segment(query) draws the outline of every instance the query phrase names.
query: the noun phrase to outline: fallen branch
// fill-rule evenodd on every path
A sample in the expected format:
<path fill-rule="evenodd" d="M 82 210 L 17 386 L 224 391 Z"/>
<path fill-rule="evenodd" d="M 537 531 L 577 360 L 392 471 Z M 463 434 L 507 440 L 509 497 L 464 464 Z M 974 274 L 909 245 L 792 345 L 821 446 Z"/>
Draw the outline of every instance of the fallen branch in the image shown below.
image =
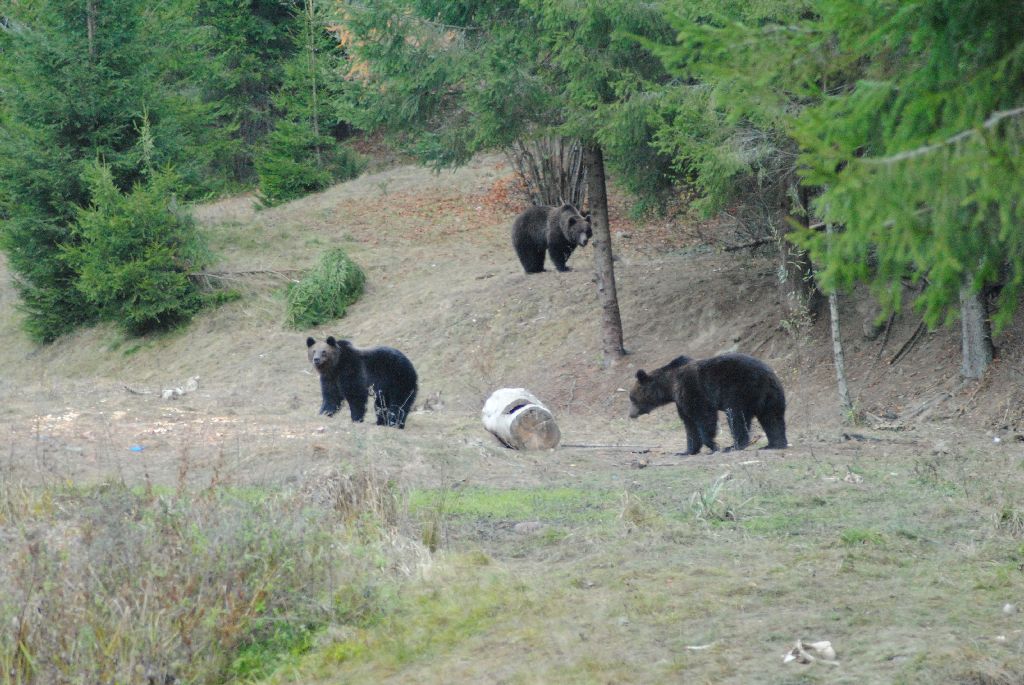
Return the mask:
<path fill-rule="evenodd" d="M 302 273 L 306 270 L 298 269 L 281 269 L 277 270 L 265 269 L 255 269 L 253 270 L 229 271 L 206 271 L 190 273 L 188 278 L 200 278 L 226 280 L 240 280 L 245 277 L 263 275 L 269 275 L 278 277 L 287 280 L 293 280 L 293 275 Z"/>
<path fill-rule="evenodd" d="M 736 245 L 731 245 L 723 247 L 723 251 L 730 252 L 757 247 L 767 244 L 776 242 L 776 238 L 763 238 L 748 243 Z"/>

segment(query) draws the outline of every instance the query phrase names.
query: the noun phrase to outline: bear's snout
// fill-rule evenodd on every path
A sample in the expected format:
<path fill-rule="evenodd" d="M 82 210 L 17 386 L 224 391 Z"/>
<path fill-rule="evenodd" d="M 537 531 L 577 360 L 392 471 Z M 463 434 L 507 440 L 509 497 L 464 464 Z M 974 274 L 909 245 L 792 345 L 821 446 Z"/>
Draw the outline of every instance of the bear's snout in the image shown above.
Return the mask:
<path fill-rule="evenodd" d="M 590 237 L 584 233 L 581 233 L 578 238 L 578 243 L 580 247 L 586 246 Z"/>
<path fill-rule="evenodd" d="M 629 416 L 632 420 L 638 418 L 641 414 L 640 408 L 634 403 L 631 403 L 630 407 Z"/>

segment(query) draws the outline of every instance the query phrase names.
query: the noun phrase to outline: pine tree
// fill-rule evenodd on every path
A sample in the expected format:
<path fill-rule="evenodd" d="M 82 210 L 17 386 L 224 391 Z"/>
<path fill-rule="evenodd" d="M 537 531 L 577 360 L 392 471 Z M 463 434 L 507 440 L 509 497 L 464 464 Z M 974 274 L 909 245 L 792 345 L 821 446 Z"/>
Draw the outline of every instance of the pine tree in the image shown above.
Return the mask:
<path fill-rule="evenodd" d="M 80 174 L 97 158 L 104 161 L 118 187 L 125 189 L 142 180 L 146 167 L 175 166 L 181 179 L 179 190 L 183 197 L 202 190 L 208 156 L 209 110 L 196 100 L 185 75 L 200 39 L 183 4 L 166 4 L 154 9 L 140 0 L 76 0 L 72 2 L 40 1 L 7 5 L 8 29 L 3 32 L 3 58 L 0 62 L 0 158 L 0 215 L 3 219 L 0 241 L 14 273 L 27 332 L 36 340 L 47 341 L 96 318 L 99 312 L 76 287 L 77 273 L 62 257 L 62 248 L 77 244 L 72 228 L 78 207 L 87 205 L 90 196 Z M 149 132 L 143 140 L 144 120 L 148 122 Z"/>
<path fill-rule="evenodd" d="M 76 273 L 75 286 L 96 309 L 100 318 L 116 323 L 133 336 L 156 330 L 165 330 L 190 319 L 202 304 L 201 296 L 188 274 L 202 267 L 206 250 L 190 215 L 174 209 L 174 190 L 180 184 L 173 173 L 157 172 L 124 194 L 115 185 L 109 168 L 98 163 L 87 166 L 83 176 L 91 198 L 88 207 L 79 209 L 72 231 L 73 245 L 62 248 L 62 258 Z"/>
<path fill-rule="evenodd" d="M 978 378 L 992 355 L 983 301 L 977 298 L 984 288 L 999 289 L 998 308 L 992 319 L 997 330 L 1011 320 L 1024 287 L 1024 172 L 1024 5 L 988 0 L 971 0 L 955 3 L 933 0 L 908 5 L 890 0 L 832 0 L 823 4 L 822 27 L 837 38 L 840 50 L 865 68 L 853 87 L 827 97 L 800 117 L 794 132 L 806 151 L 807 181 L 828 187 L 818 202 L 823 217 L 845 227 L 832 237 L 804 231 L 803 242 L 823 264 L 821 278 L 826 287 L 850 286 L 856 279 L 869 282 L 888 311 L 901 308 L 903 278 L 923 286 L 915 302 L 930 326 L 964 319 L 964 375 Z"/>
<path fill-rule="evenodd" d="M 254 160 L 260 188 L 260 201 L 268 207 L 324 188 L 333 183 L 354 178 L 365 168 L 366 162 L 358 153 L 335 138 L 349 133 L 349 127 L 332 104 L 340 98 L 346 84 L 339 76 L 343 57 L 333 33 L 328 31 L 328 20 L 316 0 L 305 0 L 300 8 L 296 8 L 297 30 L 292 32 L 293 56 L 283 63 L 283 83 L 272 99 L 279 117 Z"/>
<path fill-rule="evenodd" d="M 240 183 L 251 183 L 255 178 L 254 157 L 280 115 L 272 100 L 285 83 L 285 65 L 297 52 L 295 37 L 301 30 L 300 3 L 277 0 L 195 0 L 196 23 L 206 27 L 210 34 L 204 52 L 208 62 L 203 68 L 202 94 L 205 100 L 216 105 L 220 148 L 216 159 L 220 173 Z"/>

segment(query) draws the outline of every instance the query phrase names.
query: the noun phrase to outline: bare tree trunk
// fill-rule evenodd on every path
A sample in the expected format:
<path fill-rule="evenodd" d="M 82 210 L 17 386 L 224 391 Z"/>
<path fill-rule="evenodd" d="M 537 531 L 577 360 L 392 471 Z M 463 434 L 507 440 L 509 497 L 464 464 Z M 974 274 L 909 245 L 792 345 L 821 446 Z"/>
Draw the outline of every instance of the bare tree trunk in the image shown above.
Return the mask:
<path fill-rule="evenodd" d="M 841 339 L 840 322 L 837 293 L 833 291 L 828 296 L 833 344 L 834 363 L 837 379 L 837 386 L 841 409 L 844 415 L 849 415 L 853 408 L 849 392 L 845 369 L 844 353 Z M 833 234 L 834 230 L 831 224 L 826 224 L 826 233 Z"/>
<path fill-rule="evenodd" d="M 584 146 L 584 165 L 586 169 L 590 212 L 593 234 L 593 245 L 595 264 L 595 278 L 602 311 L 602 344 L 605 361 L 615 361 L 625 354 L 623 343 L 623 334 L 615 281 L 611 240 L 608 215 L 608 202 L 604 171 L 603 152 L 600 145 L 595 142 L 590 142 Z"/>
<path fill-rule="evenodd" d="M 778 234 L 780 256 L 781 260 L 779 275 L 779 282 L 781 299 L 790 319 L 795 322 L 814 322 L 821 295 L 814 283 L 812 263 L 806 251 L 787 240 L 785 236 L 791 229 L 784 223 Z M 795 217 L 799 217 L 805 226 L 810 226 L 810 191 L 801 185 L 797 190 L 798 206 L 794 206 L 791 200 L 789 215 Z"/>
<path fill-rule="evenodd" d="M 97 13 L 97 8 L 94 0 L 90 0 L 87 5 L 86 12 L 87 36 L 89 57 L 91 61 L 95 59 L 96 55 L 95 50 L 95 37 Z"/>
<path fill-rule="evenodd" d="M 970 379 L 981 379 L 993 357 L 994 351 L 992 341 L 990 324 L 985 303 L 980 293 L 972 292 L 970 286 L 966 285 L 960 291 L 960 310 L 962 326 L 962 361 L 961 372 L 964 377 Z"/>
<path fill-rule="evenodd" d="M 306 0 L 305 4 L 307 24 L 307 37 L 309 52 L 309 66 L 311 82 L 311 121 L 312 129 L 317 141 L 315 147 L 318 166 L 322 163 L 319 136 L 318 98 L 317 85 L 315 35 L 315 13 L 314 0 Z"/>
<path fill-rule="evenodd" d="M 813 282 L 813 267 L 806 251 L 787 240 L 785 236 L 788 231 L 779 234 L 779 250 L 781 262 L 779 273 L 779 283 L 781 299 L 791 321 L 811 323 L 815 320 L 820 294 Z"/>

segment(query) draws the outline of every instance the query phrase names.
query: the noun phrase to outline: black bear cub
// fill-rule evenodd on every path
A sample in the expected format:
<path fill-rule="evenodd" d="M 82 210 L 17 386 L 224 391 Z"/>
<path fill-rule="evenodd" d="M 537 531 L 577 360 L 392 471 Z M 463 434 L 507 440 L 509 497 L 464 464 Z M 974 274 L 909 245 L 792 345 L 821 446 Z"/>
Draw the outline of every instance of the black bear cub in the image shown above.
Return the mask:
<path fill-rule="evenodd" d="M 361 422 L 365 416 L 369 387 L 373 387 L 376 424 L 404 428 L 406 419 L 411 411 L 417 392 L 417 374 L 410 360 L 401 351 L 385 346 L 366 349 L 358 349 L 349 341 L 329 337 L 322 343 L 309 336 L 306 341 L 308 358 L 319 375 L 323 402 L 319 413 L 332 416 L 339 410 L 342 400 L 348 400 L 352 422 Z"/>
<path fill-rule="evenodd" d="M 593 234 L 589 214 L 583 215 L 571 204 L 566 203 L 559 207 L 542 205 L 534 206 L 519 214 L 514 221 L 512 229 L 512 243 L 526 274 L 544 272 L 545 250 L 557 270 L 563 272 L 571 270 L 565 264 L 575 248 L 585 246 Z"/>
<path fill-rule="evenodd" d="M 729 353 L 701 360 L 680 356 L 665 366 L 648 373 L 642 370 L 637 371 L 635 384 L 630 393 L 630 417 L 634 418 L 674 401 L 687 433 L 687 454 L 697 454 L 704 445 L 712 451 L 718 450 L 715 441 L 718 425 L 718 411 L 725 411 L 734 441 L 733 449 L 744 449 L 749 443 L 749 431 L 753 418 L 757 418 L 768 439 L 768 449 L 784 449 L 788 445 L 785 430 L 785 396 L 780 380 L 770 367 L 758 359 L 740 353 Z"/>

